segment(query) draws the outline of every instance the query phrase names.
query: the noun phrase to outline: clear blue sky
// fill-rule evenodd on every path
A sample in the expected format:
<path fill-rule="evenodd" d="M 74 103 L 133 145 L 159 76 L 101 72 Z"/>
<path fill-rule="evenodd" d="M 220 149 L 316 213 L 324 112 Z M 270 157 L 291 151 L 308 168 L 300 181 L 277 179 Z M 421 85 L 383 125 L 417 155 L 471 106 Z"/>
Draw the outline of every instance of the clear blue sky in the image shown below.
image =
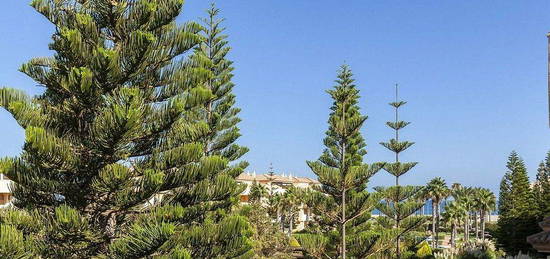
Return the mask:
<path fill-rule="evenodd" d="M 405 160 L 421 162 L 416 168 L 404 177 L 402 183 L 421 184 L 436 176 L 443 176 L 447 181 L 488 187 L 495 190 L 505 169 L 506 158 L 512 150 L 517 150 L 526 161 L 531 178 L 535 175 L 537 165 L 550 147 L 550 130 L 547 125 L 546 74 L 546 32 L 550 30 L 550 1 L 528 1 L 258 1 L 218 0 L 233 49 L 231 57 L 235 62 L 235 79 L 238 104 L 242 109 L 242 143 L 251 149 L 246 158 L 251 164 L 249 169 L 264 173 L 272 161 L 276 170 L 303 176 L 312 176 L 304 161 L 317 158 L 323 149 L 322 143 L 330 102 L 325 90 L 332 86 L 338 66 L 345 61 L 353 69 L 362 95 L 361 108 L 369 117 L 363 130 L 368 146 L 367 161 L 392 160 L 392 154 L 377 143 L 391 138 L 391 131 L 383 124 L 393 116 L 388 103 L 392 98 L 392 85 L 398 82 L 402 87 L 402 96 L 410 103 L 403 109 L 402 117 L 413 123 L 403 131 L 403 137 L 418 143 L 402 155 Z M 28 5 L 28 1 L 4 0 L 0 12 L 0 85 L 23 89 L 35 95 L 41 92 L 34 82 L 16 70 L 19 66 L 32 57 L 50 55 L 47 47 L 53 27 Z M 20 152 L 23 141 L 23 132 L 6 111 L 0 111 L 0 156 L 14 156 Z M 188 0 L 180 20 L 194 19 L 202 15 L 210 2 L 203 0 Z M 381 172 L 371 180 L 371 186 L 392 183 L 387 173 Z"/>

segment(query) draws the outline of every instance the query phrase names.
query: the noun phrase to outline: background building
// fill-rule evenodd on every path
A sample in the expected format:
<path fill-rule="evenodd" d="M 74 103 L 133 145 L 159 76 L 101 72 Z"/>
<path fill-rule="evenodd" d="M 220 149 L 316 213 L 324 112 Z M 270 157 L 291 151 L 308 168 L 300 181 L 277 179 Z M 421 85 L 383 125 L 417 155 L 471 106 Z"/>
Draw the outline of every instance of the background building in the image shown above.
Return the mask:
<path fill-rule="evenodd" d="M 247 185 L 246 188 L 240 196 L 240 201 L 246 204 L 248 203 L 252 184 L 255 182 L 265 187 L 267 191 L 273 194 L 284 194 L 286 190 L 292 186 L 298 188 L 309 188 L 321 184 L 316 180 L 305 177 L 298 177 L 290 175 L 286 176 L 285 174 L 279 175 L 273 173 L 265 174 L 249 173 L 243 173 L 237 177 L 236 181 Z M 311 212 L 304 203 L 299 206 L 298 220 L 293 230 L 298 231 L 304 229 L 306 222 L 310 220 L 311 216 Z"/>
<path fill-rule="evenodd" d="M 3 207 L 9 206 L 11 198 L 11 193 L 9 189 L 9 185 L 10 185 L 12 181 L 6 176 L 2 174 L 0 174 L 0 208 Z"/>

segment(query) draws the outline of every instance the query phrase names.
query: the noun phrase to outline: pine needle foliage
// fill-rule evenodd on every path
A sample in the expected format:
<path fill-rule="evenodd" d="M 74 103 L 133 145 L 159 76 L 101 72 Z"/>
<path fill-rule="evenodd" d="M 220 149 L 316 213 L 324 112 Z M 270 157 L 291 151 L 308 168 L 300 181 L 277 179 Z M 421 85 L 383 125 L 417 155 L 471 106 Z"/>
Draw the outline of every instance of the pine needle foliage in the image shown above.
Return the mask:
<path fill-rule="evenodd" d="M 209 127 L 209 131 L 203 139 L 206 154 L 222 156 L 232 162 L 243 156 L 249 150 L 245 147 L 240 146 L 234 142 L 241 136 L 237 124 L 241 121 L 237 116 L 241 109 L 235 107 L 236 98 L 232 91 L 234 85 L 231 80 L 233 76 L 233 62 L 226 58 L 231 49 L 228 45 L 227 36 L 223 34 L 225 28 L 222 27 L 223 19 L 218 18 L 220 10 L 213 6 L 207 11 L 209 17 L 202 19 L 203 27 L 201 35 L 205 38 L 195 49 L 192 59 L 203 66 L 209 73 L 207 80 L 205 82 L 205 87 L 211 91 L 213 95 L 207 102 L 205 102 L 200 114 Z M 243 161 L 237 165 L 243 169 L 248 165 Z"/>
<path fill-rule="evenodd" d="M 8 88 L 0 88 L 0 105 L 11 113 L 25 131 L 25 142 L 21 156 L 1 159 L 0 170 L 16 183 L 12 187 L 15 205 L 39 222 L 40 228 L 25 230 L 24 225 L 9 222 L 4 214 L 0 217 L 7 234 L 1 237 L 19 244 L 32 243 L 34 248 L 26 250 L 34 257 L 55 258 L 181 258 L 250 257 L 249 226 L 244 217 L 227 215 L 224 211 L 231 206 L 242 189 L 234 180 L 243 168 L 229 165 L 246 149 L 233 146 L 237 130 L 235 117 L 219 115 L 225 128 L 216 126 L 198 115 L 216 98 L 224 99 L 216 113 L 237 115 L 231 107 L 233 99 L 222 94 L 207 82 L 216 76 L 225 80 L 220 88 L 229 88 L 231 75 L 213 73 L 212 64 L 191 57 L 207 40 L 209 29 L 193 22 L 176 24 L 175 20 L 182 10 L 183 0 L 35 0 L 30 4 L 56 27 L 50 48 L 54 53 L 54 57 L 34 58 L 19 69 L 44 88 L 43 94 L 31 98 L 20 91 Z M 228 130 L 233 137 L 207 137 L 222 135 Z M 10 254 L 20 254 L 16 248 Z"/>
<path fill-rule="evenodd" d="M 539 164 L 539 167 L 537 172 L 536 179 L 535 183 L 533 187 L 534 196 L 538 206 L 538 216 L 540 220 L 547 216 L 550 216 L 550 152 L 548 152 L 544 161 Z"/>
<path fill-rule="evenodd" d="M 507 171 L 501 183 L 501 198 L 499 205 L 499 219 L 497 223 L 499 229 L 497 237 L 497 245 L 510 254 L 515 255 L 521 252 L 528 253 L 532 251 L 531 245 L 527 243 L 526 237 L 539 232 L 537 217 L 537 208 L 533 193 L 531 189 L 529 180 L 524 162 L 514 150 L 508 158 Z"/>
<path fill-rule="evenodd" d="M 333 99 L 330 116 L 328 121 L 329 127 L 324 140 L 325 150 L 317 161 L 307 161 L 308 165 L 317 176 L 321 185 L 318 192 L 314 192 L 308 197 L 307 204 L 312 210 L 314 215 L 319 215 L 320 230 L 310 233 L 297 235 L 297 239 L 305 250 L 312 256 L 320 256 L 334 258 L 366 258 L 378 252 L 384 244 L 384 236 L 380 233 L 370 231 L 368 221 L 371 211 L 378 202 L 379 197 L 366 191 L 368 179 L 382 168 L 383 163 L 367 164 L 363 162 L 363 157 L 366 153 L 364 140 L 361 135 L 360 130 L 367 117 L 360 113 L 358 104 L 359 92 L 354 83 L 352 72 L 347 65 L 343 65 L 340 70 L 334 88 L 327 91 Z"/>
<path fill-rule="evenodd" d="M 405 247 L 402 243 L 406 240 L 415 240 L 416 233 L 425 221 L 425 217 L 412 215 L 424 205 L 423 196 L 424 187 L 414 186 L 402 186 L 399 182 L 399 178 L 410 171 L 418 162 L 400 162 L 399 155 L 414 144 L 414 142 L 404 141 L 400 140 L 400 131 L 411 123 L 399 120 L 399 109 L 407 103 L 398 99 L 398 87 L 396 84 L 395 89 L 395 101 L 388 104 L 393 107 L 395 112 L 395 120 L 386 123 L 395 133 L 395 137 L 386 142 L 379 143 L 383 146 L 395 153 L 395 161 L 386 163 L 383 169 L 395 177 L 395 185 L 388 187 L 376 187 L 383 197 L 383 201 L 376 207 L 386 216 L 378 221 L 383 223 L 395 233 L 395 242 L 392 251 L 387 253 L 393 254 L 396 258 L 401 258 L 402 251 Z M 409 242 L 405 245 L 412 246 L 417 245 Z"/>

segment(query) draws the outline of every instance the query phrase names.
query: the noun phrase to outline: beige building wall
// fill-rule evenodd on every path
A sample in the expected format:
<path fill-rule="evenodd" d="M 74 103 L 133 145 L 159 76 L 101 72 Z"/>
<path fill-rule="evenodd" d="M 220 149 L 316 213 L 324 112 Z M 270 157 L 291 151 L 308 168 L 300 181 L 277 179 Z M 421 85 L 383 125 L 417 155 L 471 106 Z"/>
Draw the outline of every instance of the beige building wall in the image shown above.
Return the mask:
<path fill-rule="evenodd" d="M 276 175 L 270 176 L 266 174 L 244 173 L 238 176 L 236 180 L 241 183 L 246 184 L 246 188 L 240 196 L 241 203 L 248 204 L 251 185 L 255 182 L 264 186 L 270 191 L 274 193 L 284 193 L 288 187 L 292 186 L 298 188 L 310 188 L 315 185 L 319 185 L 319 182 L 310 178 L 304 177 L 298 177 L 290 175 Z M 311 218 L 311 213 L 305 204 L 301 204 L 299 208 L 298 217 L 298 221 L 296 223 L 293 231 L 299 231 L 304 229 L 306 224 Z"/>
<path fill-rule="evenodd" d="M 9 178 L 2 174 L 0 174 L 0 208 L 9 206 L 11 201 L 11 192 L 9 188 L 12 182 Z"/>

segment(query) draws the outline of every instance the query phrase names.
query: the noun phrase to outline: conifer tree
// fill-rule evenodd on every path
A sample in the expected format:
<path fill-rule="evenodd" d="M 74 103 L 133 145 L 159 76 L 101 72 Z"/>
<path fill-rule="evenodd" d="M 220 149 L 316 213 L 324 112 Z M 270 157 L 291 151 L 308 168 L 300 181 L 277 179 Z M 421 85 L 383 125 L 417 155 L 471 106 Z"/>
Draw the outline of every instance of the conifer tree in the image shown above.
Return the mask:
<path fill-rule="evenodd" d="M 213 95 L 204 105 L 201 114 L 202 118 L 206 121 L 209 127 L 209 131 L 203 139 L 206 155 L 218 155 L 223 157 L 230 161 L 235 161 L 245 154 L 249 150 L 245 147 L 240 146 L 234 142 L 241 136 L 237 125 L 241 121 L 237 116 L 241 109 L 235 107 L 236 96 L 231 92 L 234 86 L 231 80 L 233 76 L 232 72 L 233 70 L 232 61 L 228 60 L 227 56 L 231 49 L 228 45 L 227 36 L 221 33 L 226 29 L 220 26 L 224 19 L 218 18 L 219 10 L 214 5 L 207 11 L 209 17 L 202 19 L 203 25 L 203 31 L 202 35 L 205 40 L 196 47 L 192 58 L 210 72 L 204 86 L 211 91 Z M 243 169 L 247 166 L 246 161 L 242 161 L 237 165 Z"/>
<path fill-rule="evenodd" d="M 406 186 L 400 185 L 399 177 L 410 171 L 418 162 L 400 162 L 399 155 L 414 144 L 414 142 L 404 141 L 400 140 L 399 131 L 411 123 L 399 120 L 399 108 L 407 103 L 399 99 L 398 90 L 398 84 L 395 87 L 395 101 L 389 104 L 395 111 L 395 120 L 387 122 L 386 125 L 395 131 L 395 137 L 386 142 L 379 143 L 383 146 L 395 153 L 395 161 L 391 163 L 386 163 L 383 169 L 395 177 L 395 185 L 387 188 L 379 187 L 376 189 L 384 195 L 384 201 L 379 204 L 378 208 L 386 217 L 395 232 L 395 248 L 394 253 L 397 258 L 401 258 L 402 240 L 409 239 L 410 235 L 415 235 L 414 231 L 418 229 L 425 221 L 424 217 L 412 215 L 417 211 L 425 204 L 421 199 L 423 188 L 416 186 Z"/>
<path fill-rule="evenodd" d="M 544 162 L 540 163 L 536 177 L 536 181 L 533 190 L 534 194 L 538 207 L 538 215 L 539 219 L 543 219 L 545 217 L 550 215 L 550 152 L 548 152 Z"/>
<path fill-rule="evenodd" d="M 333 99 L 330 116 L 328 122 L 329 126 L 324 141 L 326 147 L 323 153 L 317 161 L 307 161 L 308 165 L 317 176 L 321 184 L 319 191 L 313 193 L 307 203 L 312 209 L 314 214 L 320 216 L 320 231 L 312 233 L 297 235 L 297 239 L 305 250 L 312 256 L 327 256 L 333 258 L 365 258 L 374 254 L 380 250 L 383 245 L 381 234 L 369 231 L 367 221 L 373 208 L 378 201 L 379 197 L 366 191 L 368 179 L 381 169 L 382 164 L 378 163 L 370 165 L 363 162 L 363 157 L 366 153 L 364 140 L 360 132 L 361 127 L 368 117 L 360 114 L 358 103 L 359 92 L 354 83 L 351 70 L 347 65 L 343 65 L 340 70 L 334 88 L 327 91 Z"/>
<path fill-rule="evenodd" d="M 511 186 L 511 182 L 510 184 L 511 178 L 511 174 L 510 172 L 506 172 L 501 180 L 499 188 L 499 194 L 498 205 L 497 207 L 499 215 L 506 214 L 509 210 L 510 203 L 508 202 L 510 198 Z"/>
<path fill-rule="evenodd" d="M 515 255 L 521 252 L 526 253 L 533 250 L 531 245 L 526 242 L 526 237 L 539 231 L 537 224 L 537 215 L 536 205 L 524 162 L 514 150 L 509 157 L 507 165 L 508 170 L 501 184 L 501 189 L 504 190 L 504 198 L 501 197 L 499 208 L 499 221 L 498 219 L 499 232 L 497 238 L 498 245 L 508 253 Z"/>
<path fill-rule="evenodd" d="M 200 34 L 201 26 L 191 21 L 179 26 L 174 22 L 182 7 L 183 0 L 100 0 L 88 1 L 66 0 L 34 0 L 31 5 L 56 27 L 50 47 L 55 53 L 54 57 L 36 58 L 21 67 L 21 71 L 45 88 L 44 93 L 36 97 L 29 97 L 17 90 L 6 88 L 0 89 L 0 105 L 9 111 L 25 130 L 25 142 L 21 156 L 1 160 L 0 170 L 16 183 L 13 187 L 14 205 L 39 222 L 40 229 L 23 229 L 26 217 L 0 217 L 1 224 L 24 234 L 23 238 L 31 243 L 33 257 L 56 258 L 134 258 L 152 256 L 177 258 L 237 257 L 250 254 L 248 222 L 241 216 L 224 216 L 222 211 L 234 203 L 236 195 L 242 190 L 233 179 L 242 169 L 229 166 L 231 152 L 219 151 L 209 153 L 207 147 L 230 146 L 228 139 L 216 138 L 208 145 L 204 141 L 212 130 L 208 122 L 196 115 L 216 96 L 206 82 L 214 73 L 185 55 L 206 39 Z M 21 239 L 15 231 L 10 238 Z M 150 203 L 158 197 L 160 202 Z"/>
<path fill-rule="evenodd" d="M 267 174 L 265 174 L 269 184 L 267 187 L 267 194 L 265 206 L 268 213 L 272 218 L 280 223 L 282 230 L 283 226 L 281 214 L 281 210 L 280 206 L 282 197 L 277 193 L 275 191 L 276 186 L 273 185 L 273 181 L 275 180 L 275 172 L 272 163 L 270 163 Z"/>

